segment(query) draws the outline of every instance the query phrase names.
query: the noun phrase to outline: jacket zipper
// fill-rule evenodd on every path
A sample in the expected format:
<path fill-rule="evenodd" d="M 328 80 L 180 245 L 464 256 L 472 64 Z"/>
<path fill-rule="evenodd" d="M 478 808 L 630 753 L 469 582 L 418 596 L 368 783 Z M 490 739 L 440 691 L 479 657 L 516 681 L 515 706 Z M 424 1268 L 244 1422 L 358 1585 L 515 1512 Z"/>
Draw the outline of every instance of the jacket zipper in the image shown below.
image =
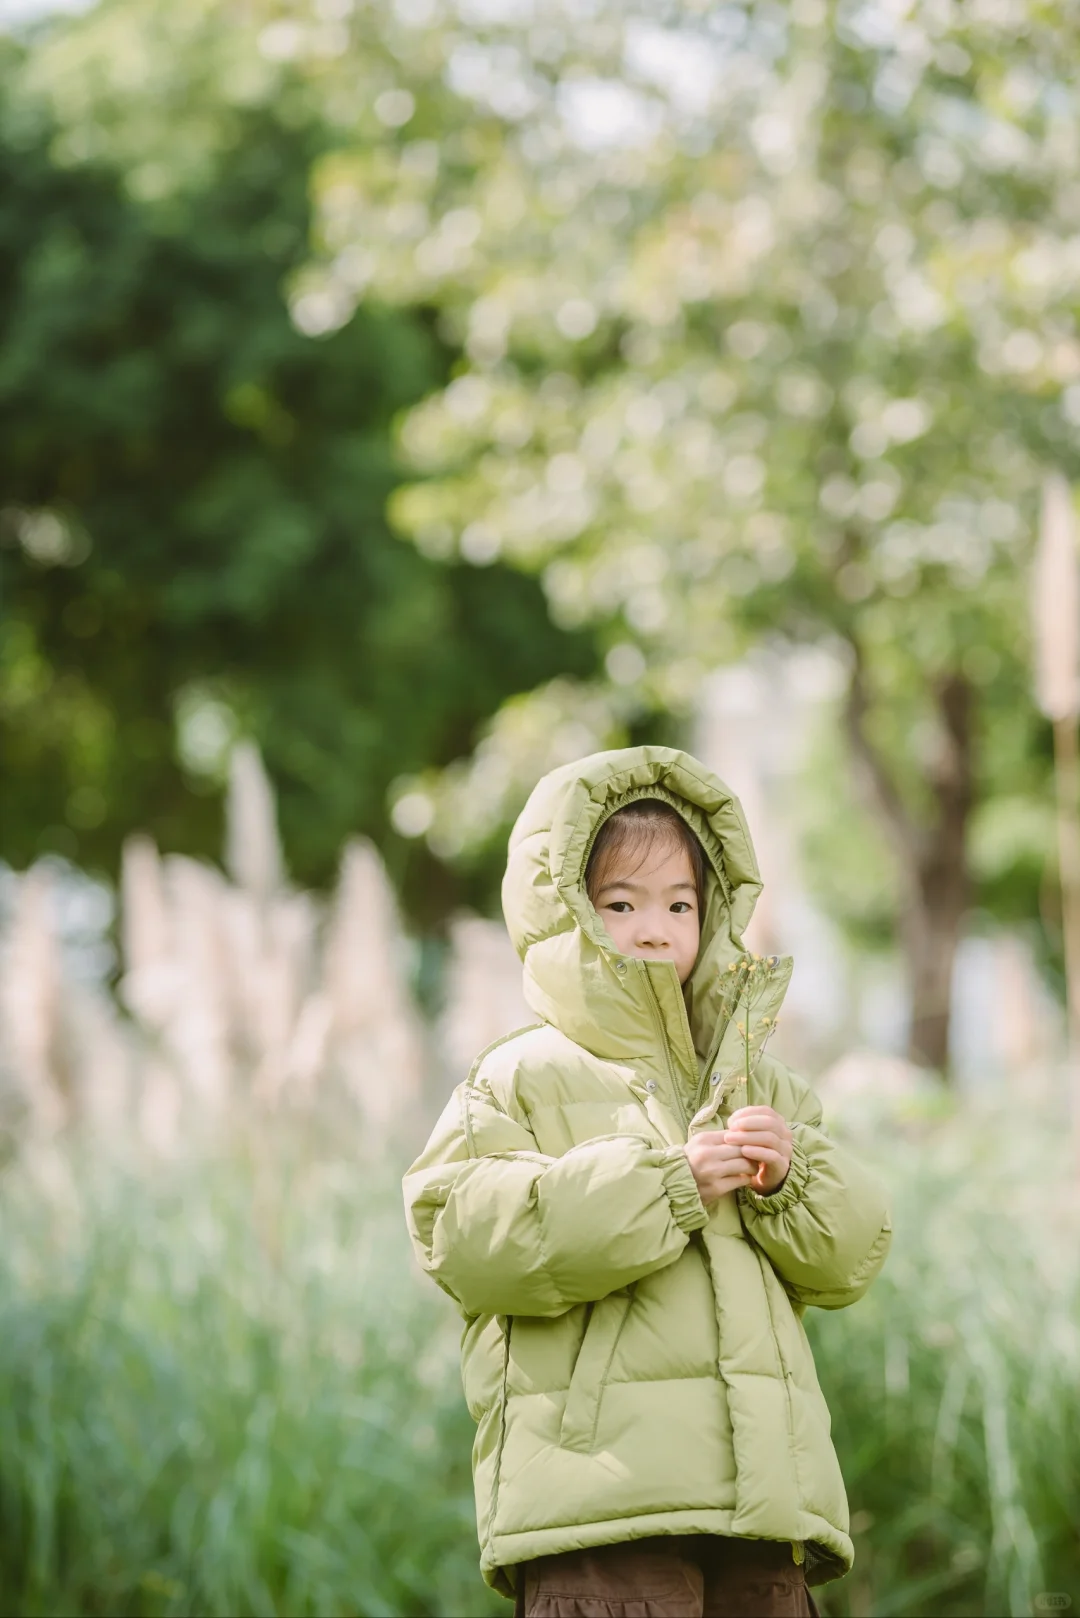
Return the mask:
<path fill-rule="evenodd" d="M 718 1026 L 703 1073 L 696 1100 L 695 1113 L 705 1102 L 708 1093 L 710 1077 L 718 1060 L 721 1042 L 735 1012 L 734 1009 L 726 1021 L 718 1022 Z"/>
<path fill-rule="evenodd" d="M 683 1129 L 688 1139 L 691 1114 L 686 1113 L 672 1058 L 670 1045 L 659 1001 L 648 974 L 647 968 L 643 966 L 641 970 L 662 1045 L 671 1089 L 682 1118 Z"/>
<path fill-rule="evenodd" d="M 704 1105 L 707 1097 L 709 1086 L 710 1071 L 715 1057 L 706 1064 L 695 1096 L 693 1117 Z"/>

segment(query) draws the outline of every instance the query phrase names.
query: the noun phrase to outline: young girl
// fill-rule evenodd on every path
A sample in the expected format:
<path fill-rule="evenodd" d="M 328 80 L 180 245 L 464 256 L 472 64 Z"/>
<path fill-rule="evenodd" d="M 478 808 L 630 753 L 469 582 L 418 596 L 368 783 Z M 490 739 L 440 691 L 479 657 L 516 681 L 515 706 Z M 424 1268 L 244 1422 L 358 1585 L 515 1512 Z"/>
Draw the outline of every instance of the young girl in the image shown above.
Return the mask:
<path fill-rule="evenodd" d="M 667 748 L 642 747 L 592 756 L 547 775 L 532 793 L 511 837 L 502 901 L 537 1024 L 489 1047 L 457 1090 L 404 1184 L 409 1228 L 420 1263 L 462 1308 L 465 1399 L 478 1428 L 472 1455 L 483 1575 L 529 1618 L 581 1614 L 677 1618 L 816 1613 L 806 1587 L 841 1576 L 853 1565 L 846 1498 L 802 1317 L 808 1304 L 837 1309 L 859 1299 L 881 1267 L 891 1239 L 888 1211 L 878 1181 L 822 1131 L 820 1102 L 801 1079 L 761 1052 L 790 975 L 791 961 L 750 957 L 740 942 L 761 883 L 738 800 L 693 757 Z"/>

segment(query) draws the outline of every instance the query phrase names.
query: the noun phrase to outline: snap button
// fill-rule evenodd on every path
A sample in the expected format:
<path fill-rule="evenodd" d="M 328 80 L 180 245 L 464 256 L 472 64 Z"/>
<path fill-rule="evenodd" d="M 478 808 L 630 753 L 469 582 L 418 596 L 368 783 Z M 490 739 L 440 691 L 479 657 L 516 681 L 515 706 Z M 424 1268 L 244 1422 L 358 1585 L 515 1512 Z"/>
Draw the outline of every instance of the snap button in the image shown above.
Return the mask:
<path fill-rule="evenodd" d="M 646 1082 L 646 1090 L 651 1093 L 655 1093 L 658 1088 L 657 1082 L 651 1079 Z"/>
<path fill-rule="evenodd" d="M 713 1087 L 717 1085 L 721 1082 L 721 1076 L 719 1072 L 711 1074 L 710 1083 Z"/>
<path fill-rule="evenodd" d="M 626 970 L 626 963 L 621 961 L 616 963 L 616 972 L 620 974 L 625 974 Z"/>

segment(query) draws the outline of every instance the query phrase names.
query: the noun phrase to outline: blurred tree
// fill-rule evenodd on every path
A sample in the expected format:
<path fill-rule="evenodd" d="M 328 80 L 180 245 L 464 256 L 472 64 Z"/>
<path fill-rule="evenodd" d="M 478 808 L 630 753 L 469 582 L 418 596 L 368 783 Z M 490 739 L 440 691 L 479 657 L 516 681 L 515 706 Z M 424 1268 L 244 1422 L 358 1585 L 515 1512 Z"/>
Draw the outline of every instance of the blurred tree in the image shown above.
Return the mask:
<path fill-rule="evenodd" d="M 0 723 L 9 785 L 3 811 L 3 856 L 19 866 L 49 848 L 113 870 L 124 833 L 145 826 L 170 849 L 216 854 L 220 837 L 219 787 L 233 734 L 255 734 L 279 789 L 285 846 L 298 877 L 324 882 L 347 835 L 362 830 L 385 844 L 416 918 L 430 922 L 461 896 L 461 882 L 420 845 L 395 838 L 386 819 L 387 788 L 398 775 L 466 752 L 479 722 L 508 696 L 564 670 L 586 676 L 595 666 L 590 637 L 553 628 L 537 583 L 506 567 L 439 566 L 388 533 L 382 510 L 397 475 L 389 431 L 393 414 L 446 376 L 447 353 L 424 314 L 365 308 L 331 334 L 316 338 L 291 321 L 284 292 L 308 249 L 308 169 L 326 145 L 314 95 L 285 71 L 226 95 L 211 12 L 182 39 L 125 25 L 165 18 L 165 8 L 116 5 L 45 35 L 26 57 L 7 41 L 0 66 L 0 528 L 7 613 L 0 638 Z M 471 894 L 485 896 L 498 871 L 478 870 Z M 104 51 L 114 77 L 92 71 Z"/>
<path fill-rule="evenodd" d="M 899 929 L 912 985 L 911 1055 L 945 1069 L 952 961 L 979 870 L 972 844 L 985 808 L 1045 787 L 1049 738 L 1026 697 L 1025 587 L 1035 495 L 1046 463 L 1080 475 L 1080 342 L 1077 335 L 1080 119 L 1074 75 L 1080 18 L 1074 6 L 823 1 L 593 5 L 579 17 L 557 0 L 535 0 L 527 15 L 420 1 L 395 7 L 378 25 L 398 71 L 318 166 L 320 257 L 304 282 L 312 316 L 326 329 L 347 317 L 361 293 L 349 280 L 362 244 L 365 290 L 435 305 L 467 356 L 450 385 L 410 413 L 401 440 L 421 481 L 395 498 L 394 516 L 424 552 L 485 563 L 498 556 L 540 576 L 557 622 L 598 627 L 612 689 L 678 709 L 691 703 L 704 671 L 762 636 L 824 642 L 844 661 L 846 755 L 892 853 Z M 1000 860 L 978 895 L 992 904 L 1049 853 L 1040 816 L 1012 814 L 1010 837 L 981 838 Z M 296 22 L 291 54 L 324 73 L 315 26 Z"/>

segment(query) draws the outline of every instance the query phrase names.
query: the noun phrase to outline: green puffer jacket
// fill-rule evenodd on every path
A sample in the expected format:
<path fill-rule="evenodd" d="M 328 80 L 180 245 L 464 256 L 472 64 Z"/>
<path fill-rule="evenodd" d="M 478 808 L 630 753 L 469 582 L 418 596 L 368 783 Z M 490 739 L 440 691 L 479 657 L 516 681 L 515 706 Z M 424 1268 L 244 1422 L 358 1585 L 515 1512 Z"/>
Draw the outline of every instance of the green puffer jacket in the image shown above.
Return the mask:
<path fill-rule="evenodd" d="M 741 937 L 761 886 L 741 807 L 726 786 L 689 755 L 657 746 L 596 754 L 546 776 L 534 790 L 512 834 L 503 894 L 505 917 L 524 966 L 527 1000 L 540 1022 L 488 1048 L 454 1095 L 404 1183 L 409 1231 L 422 1267 L 456 1300 L 466 1318 L 462 1341 L 464 1394 L 478 1427 L 473 1456 L 482 1573 L 491 1585 L 512 1594 L 515 1565 L 538 1556 L 652 1535 L 706 1533 L 791 1541 L 812 1585 L 837 1577 L 853 1564 L 846 1497 L 802 1316 L 807 1305 L 840 1308 L 860 1298 L 884 1263 L 892 1234 L 886 1203 L 877 1180 L 822 1131 L 820 1103 L 805 1082 L 759 1051 L 790 976 L 790 959 L 764 964 L 749 975 Z M 597 828 L 612 811 L 639 797 L 662 798 L 682 813 L 708 851 L 710 870 L 699 958 L 683 991 L 673 963 L 620 956 L 586 896 L 582 875 Z M 745 1104 L 770 1104 L 790 1123 L 795 1141 L 789 1175 L 771 1196 L 740 1189 L 704 1209 L 683 1147 L 692 1129 L 723 1127 L 731 1110 Z M 751 984 L 732 1011 L 731 984 Z M 751 1029 L 750 1082 L 741 1023 Z"/>

